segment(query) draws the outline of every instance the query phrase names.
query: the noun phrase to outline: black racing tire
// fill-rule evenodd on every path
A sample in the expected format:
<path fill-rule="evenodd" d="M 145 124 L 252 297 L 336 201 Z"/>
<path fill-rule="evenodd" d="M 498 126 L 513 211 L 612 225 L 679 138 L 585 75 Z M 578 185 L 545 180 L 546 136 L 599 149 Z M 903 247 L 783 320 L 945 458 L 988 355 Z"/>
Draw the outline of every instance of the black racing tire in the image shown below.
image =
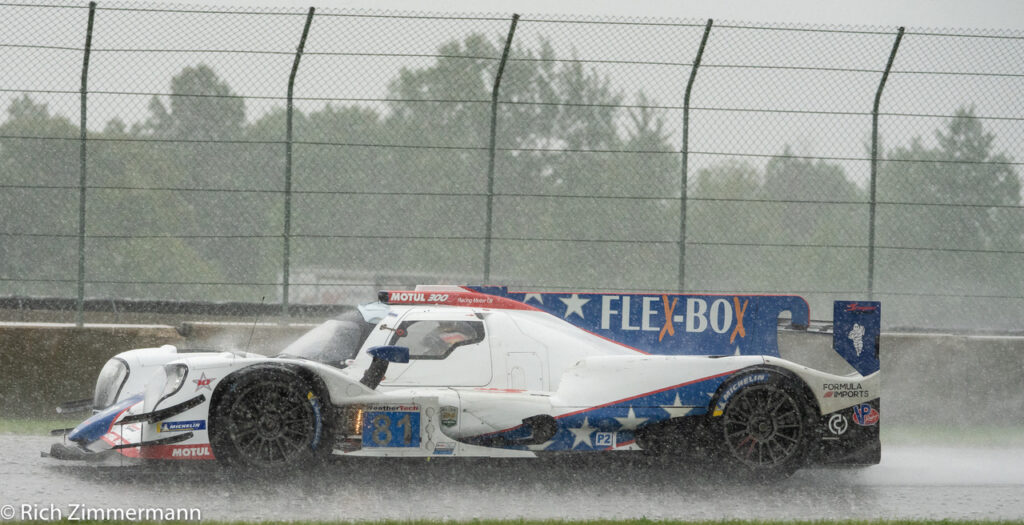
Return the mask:
<path fill-rule="evenodd" d="M 288 470 L 307 466 L 321 459 L 331 452 L 326 404 L 313 386 L 292 369 L 274 365 L 257 365 L 239 371 L 224 384 L 219 395 L 215 395 L 210 412 L 209 436 L 214 457 L 226 464 L 261 470 Z"/>
<path fill-rule="evenodd" d="M 767 374 L 767 379 L 744 386 L 730 396 L 720 416 L 713 417 L 712 432 L 719 442 L 719 453 L 741 474 L 760 481 L 770 481 L 788 477 L 805 464 L 814 431 L 814 417 L 812 406 L 798 381 L 773 372 L 758 371 L 739 376 L 724 385 L 721 391 L 726 393 L 730 384 L 740 382 L 753 373 Z"/>

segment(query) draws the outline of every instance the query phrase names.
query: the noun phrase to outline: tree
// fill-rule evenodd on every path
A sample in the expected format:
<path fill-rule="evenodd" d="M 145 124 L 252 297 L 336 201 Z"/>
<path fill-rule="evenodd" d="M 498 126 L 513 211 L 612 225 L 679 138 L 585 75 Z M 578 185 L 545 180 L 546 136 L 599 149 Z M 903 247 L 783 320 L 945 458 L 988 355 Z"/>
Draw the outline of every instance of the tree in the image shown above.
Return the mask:
<path fill-rule="evenodd" d="M 272 237 L 283 234 L 282 208 L 283 196 L 273 190 L 283 191 L 284 145 L 259 142 L 283 140 L 283 122 L 276 136 L 263 139 L 265 124 L 247 125 L 244 101 L 206 64 L 185 68 L 170 80 L 170 96 L 167 103 L 156 97 L 150 101 L 150 117 L 132 133 L 135 139 L 159 139 L 152 142 L 137 142 L 136 156 L 147 159 L 160 168 L 148 173 L 133 170 L 125 176 L 135 180 L 152 179 L 152 186 L 176 189 L 149 193 L 146 197 L 164 201 L 155 204 L 150 213 L 158 223 L 154 228 L 158 231 L 181 236 L 204 264 L 193 265 L 203 269 L 182 280 L 205 282 L 276 282 L 281 268 L 281 241 Z M 229 288 L 228 297 L 255 301 L 264 293 L 249 286 Z"/>
<path fill-rule="evenodd" d="M 534 49 L 514 44 L 505 68 L 499 95 L 494 186 L 493 234 L 497 239 L 492 255 L 494 279 L 590 283 L 598 274 L 608 283 L 608 263 L 630 257 L 642 262 L 621 286 L 653 286 L 671 264 L 663 247 L 648 253 L 649 246 L 602 241 L 664 240 L 676 235 L 678 221 L 663 220 L 673 207 L 678 211 L 679 158 L 668 141 L 662 112 L 647 107 L 631 111 L 624 108 L 625 95 L 615 90 L 608 79 L 581 61 L 558 57 L 549 41 L 543 41 Z M 390 98 L 398 99 L 384 123 L 389 143 L 432 148 L 398 148 L 387 151 L 392 165 L 381 184 L 410 192 L 486 194 L 491 92 L 504 39 L 476 34 L 441 46 L 436 62 L 425 68 L 403 70 L 390 87 Z M 475 197 L 411 197 L 404 201 L 405 223 L 422 226 L 424 235 L 484 236 L 484 198 Z M 483 241 L 458 242 L 459 261 L 451 260 L 453 242 L 414 247 L 438 253 L 424 259 L 446 269 L 455 268 L 464 275 L 480 275 Z M 632 197 L 666 196 L 666 201 L 609 198 L 605 197 Z M 599 243 L 559 242 L 566 239 L 596 239 Z M 565 263 L 551 262 L 548 256 L 557 251 Z M 650 104 L 641 93 L 637 105 Z"/>
<path fill-rule="evenodd" d="M 0 126 L 0 136 L 9 137 L 0 140 L 0 278 L 13 280 L 3 284 L 11 293 L 31 295 L 69 295 L 74 292 L 67 284 L 56 281 L 72 278 L 77 272 L 76 241 L 71 237 L 77 233 L 78 214 L 79 148 L 78 137 L 78 128 L 67 118 L 51 113 L 47 105 L 23 95 L 11 101 L 7 109 L 7 118 Z"/>
<path fill-rule="evenodd" d="M 796 156 L 788 145 L 782 153 L 769 159 L 762 173 L 750 162 L 728 159 L 720 164 L 698 170 L 687 217 L 688 240 L 696 245 L 688 254 L 689 275 L 703 287 L 722 289 L 787 290 L 831 290 L 837 287 L 858 289 L 863 283 L 863 259 L 844 246 L 863 245 L 867 230 L 866 193 L 849 179 L 840 165 Z"/>
<path fill-rule="evenodd" d="M 935 131 L 933 146 L 916 136 L 907 146 L 898 146 L 889 150 L 880 166 L 878 185 L 878 201 L 891 204 L 879 206 L 877 245 L 926 250 L 880 250 L 877 257 L 878 276 L 876 288 L 911 292 L 934 293 L 938 287 L 947 292 L 1005 294 L 1007 283 L 1020 282 L 1019 256 L 1013 253 L 1024 248 L 1024 215 L 1021 208 L 1021 182 L 1007 154 L 995 151 L 994 135 L 984 128 L 973 107 L 957 109 L 944 128 Z"/>
<path fill-rule="evenodd" d="M 168 108 L 156 95 L 151 100 L 149 106 L 151 115 L 142 128 L 144 132 L 160 138 L 186 138 L 192 140 L 229 140 L 239 137 L 245 123 L 245 108 L 243 99 L 237 96 L 223 80 L 208 66 L 201 64 L 194 67 L 187 67 L 171 79 L 171 96 Z"/>
<path fill-rule="evenodd" d="M 905 206 L 903 210 L 919 219 L 902 222 L 898 228 L 888 228 L 888 234 L 901 244 L 934 247 L 1016 248 L 1020 246 L 1024 216 L 998 207 L 1021 205 L 1021 182 L 1008 156 L 994 151 L 994 135 L 985 130 L 973 107 L 959 108 L 945 128 L 935 131 L 936 146 L 930 148 L 919 138 L 914 138 L 908 146 L 894 148 L 888 152 L 879 177 L 879 200 L 902 203 L 921 203 L 923 206 Z"/>

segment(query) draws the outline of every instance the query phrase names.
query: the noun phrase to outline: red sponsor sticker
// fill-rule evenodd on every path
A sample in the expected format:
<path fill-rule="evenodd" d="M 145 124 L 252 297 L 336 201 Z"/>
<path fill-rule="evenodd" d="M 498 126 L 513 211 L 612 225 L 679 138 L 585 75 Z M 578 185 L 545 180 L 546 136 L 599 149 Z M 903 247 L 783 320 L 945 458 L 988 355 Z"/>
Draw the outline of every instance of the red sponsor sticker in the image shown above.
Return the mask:
<path fill-rule="evenodd" d="M 203 460 L 211 460 L 215 459 L 209 444 L 195 444 L 193 445 L 156 445 L 141 447 L 139 457 L 150 459 Z"/>
<path fill-rule="evenodd" d="M 862 426 L 871 426 L 877 424 L 879 420 L 879 415 L 878 411 L 868 404 L 861 404 L 853 408 L 853 419 L 856 424 Z"/>

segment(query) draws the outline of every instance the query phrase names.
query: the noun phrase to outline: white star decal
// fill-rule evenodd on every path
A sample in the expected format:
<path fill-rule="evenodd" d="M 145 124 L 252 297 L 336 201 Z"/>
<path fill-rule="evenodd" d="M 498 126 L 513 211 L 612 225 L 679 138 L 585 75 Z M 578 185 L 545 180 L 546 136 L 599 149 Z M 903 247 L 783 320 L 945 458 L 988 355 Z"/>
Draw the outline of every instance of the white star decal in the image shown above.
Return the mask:
<path fill-rule="evenodd" d="M 678 392 L 677 393 L 673 404 L 668 406 L 661 406 L 661 408 L 669 413 L 670 418 L 681 417 L 692 411 L 693 407 L 683 406 Z"/>
<path fill-rule="evenodd" d="M 737 356 L 742 355 L 740 350 L 739 346 L 737 346 L 734 355 Z"/>
<path fill-rule="evenodd" d="M 581 308 L 591 299 L 583 299 L 579 298 L 578 294 L 572 294 L 572 296 L 568 298 L 559 298 L 567 307 L 564 319 L 575 313 L 582 319 L 585 319 Z"/>
<path fill-rule="evenodd" d="M 533 293 L 526 293 L 522 303 L 528 303 L 531 299 L 535 299 L 538 303 L 543 304 L 543 298 L 541 294 Z"/>
<path fill-rule="evenodd" d="M 627 416 L 623 418 L 613 418 L 618 421 L 624 430 L 632 430 L 637 428 L 650 418 L 640 418 L 636 417 L 633 407 L 630 407 Z"/>
<path fill-rule="evenodd" d="M 197 385 L 195 391 L 197 392 L 202 389 L 208 390 L 212 392 L 212 388 L 211 383 L 217 378 L 207 378 L 205 375 L 204 371 L 199 378 L 191 381 Z"/>
<path fill-rule="evenodd" d="M 591 427 L 589 424 L 588 419 L 586 416 L 580 428 L 567 428 L 574 435 L 574 442 L 570 448 L 574 448 L 581 443 L 586 443 L 588 447 L 593 447 L 590 437 L 597 429 L 596 427 Z"/>

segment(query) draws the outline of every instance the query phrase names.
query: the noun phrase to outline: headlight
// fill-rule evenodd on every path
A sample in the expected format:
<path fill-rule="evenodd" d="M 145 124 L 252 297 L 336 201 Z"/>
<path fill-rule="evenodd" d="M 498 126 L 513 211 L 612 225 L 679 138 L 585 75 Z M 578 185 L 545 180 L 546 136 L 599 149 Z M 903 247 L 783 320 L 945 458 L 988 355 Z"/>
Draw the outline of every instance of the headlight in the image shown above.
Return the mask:
<path fill-rule="evenodd" d="M 183 385 L 188 372 L 188 367 L 183 364 L 171 364 L 163 366 L 166 376 L 164 386 L 160 399 L 161 401 L 177 393 Z"/>
<path fill-rule="evenodd" d="M 129 369 L 127 363 L 123 360 L 119 358 L 114 358 L 107 361 L 98 376 L 94 393 L 93 406 L 94 410 L 102 410 L 114 404 L 129 376 Z"/>

